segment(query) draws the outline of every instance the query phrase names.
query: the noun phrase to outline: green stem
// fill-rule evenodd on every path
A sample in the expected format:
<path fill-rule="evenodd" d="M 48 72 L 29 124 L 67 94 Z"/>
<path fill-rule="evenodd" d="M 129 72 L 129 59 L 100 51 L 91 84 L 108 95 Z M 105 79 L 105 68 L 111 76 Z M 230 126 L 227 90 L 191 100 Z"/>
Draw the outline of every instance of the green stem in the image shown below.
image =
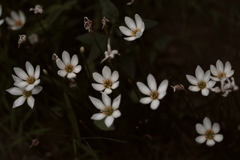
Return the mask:
<path fill-rule="evenodd" d="M 214 113 L 215 113 L 214 110 L 213 106 L 215 105 L 212 105 L 210 101 L 208 96 L 206 97 L 209 104 L 209 106 L 211 109 L 212 114 L 216 121 L 217 119 Z"/>
<path fill-rule="evenodd" d="M 145 53 L 147 57 L 148 65 L 149 70 L 151 70 L 150 59 L 149 51 L 148 53 L 147 51 L 142 38 L 140 38 L 141 44 Z"/>

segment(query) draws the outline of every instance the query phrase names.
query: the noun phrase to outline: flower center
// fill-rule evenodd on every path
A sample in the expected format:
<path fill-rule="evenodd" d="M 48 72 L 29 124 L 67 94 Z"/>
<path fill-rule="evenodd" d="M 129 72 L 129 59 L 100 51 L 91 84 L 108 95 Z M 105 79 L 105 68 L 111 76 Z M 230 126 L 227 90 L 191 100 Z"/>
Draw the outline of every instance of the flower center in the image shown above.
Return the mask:
<path fill-rule="evenodd" d="M 21 20 L 17 20 L 16 22 L 15 20 L 14 26 L 18 27 L 23 25 L 21 24 L 23 24 Z"/>
<path fill-rule="evenodd" d="M 223 72 L 220 72 L 220 74 L 219 72 L 217 76 L 220 80 L 222 77 L 226 77 L 226 74 Z"/>
<path fill-rule="evenodd" d="M 156 91 L 152 91 L 150 94 L 150 98 L 154 100 L 157 99 L 158 99 L 159 93 Z"/>
<path fill-rule="evenodd" d="M 206 82 L 202 81 L 199 81 L 197 85 L 199 87 L 197 88 L 204 89 L 206 86 Z"/>
<path fill-rule="evenodd" d="M 108 79 L 107 79 L 103 81 L 103 84 L 105 88 L 111 88 L 113 83 L 112 84 L 112 80 Z"/>
<path fill-rule="evenodd" d="M 114 110 L 111 106 L 107 106 L 103 109 L 105 110 L 102 110 L 102 114 L 103 113 L 108 116 L 112 115 L 114 111 Z"/>
<path fill-rule="evenodd" d="M 68 73 L 72 73 L 74 69 L 74 67 L 70 64 L 65 66 L 65 71 Z"/>
<path fill-rule="evenodd" d="M 29 76 L 26 81 L 30 84 L 33 84 L 35 82 L 35 78 L 31 76 Z"/>
<path fill-rule="evenodd" d="M 208 139 L 213 139 L 214 137 L 215 136 L 213 131 L 211 130 L 207 130 L 205 133 L 205 137 Z"/>
<path fill-rule="evenodd" d="M 136 37 L 137 32 L 140 32 L 141 30 L 137 28 L 135 30 L 134 28 L 131 32 L 132 35 Z"/>
<path fill-rule="evenodd" d="M 26 98 L 31 96 L 32 95 L 32 91 L 23 91 L 23 96 L 26 97 Z"/>

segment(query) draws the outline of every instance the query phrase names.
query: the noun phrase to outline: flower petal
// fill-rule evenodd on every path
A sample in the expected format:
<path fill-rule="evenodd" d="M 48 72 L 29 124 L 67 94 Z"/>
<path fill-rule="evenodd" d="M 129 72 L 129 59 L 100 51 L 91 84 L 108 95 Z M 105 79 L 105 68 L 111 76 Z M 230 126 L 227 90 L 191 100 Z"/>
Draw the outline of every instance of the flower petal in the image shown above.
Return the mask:
<path fill-rule="evenodd" d="M 227 73 L 231 71 L 231 65 L 229 61 L 228 60 L 225 64 L 224 73 Z"/>
<path fill-rule="evenodd" d="M 119 86 L 119 81 L 118 81 L 114 83 L 113 83 L 112 87 L 110 88 L 115 89 Z"/>
<path fill-rule="evenodd" d="M 101 120 L 107 116 L 103 113 L 96 113 L 98 114 L 94 114 L 91 118 L 91 119 L 96 120 Z"/>
<path fill-rule="evenodd" d="M 124 26 L 120 26 L 119 28 L 122 33 L 127 36 L 132 36 L 131 30 Z"/>
<path fill-rule="evenodd" d="M 125 22 L 129 29 L 130 28 L 131 30 L 135 30 L 137 28 L 135 23 L 131 18 L 126 16 L 125 18 Z"/>
<path fill-rule="evenodd" d="M 102 91 L 105 87 L 101 84 L 97 84 L 93 83 L 92 86 L 95 90 L 100 91 Z"/>
<path fill-rule="evenodd" d="M 206 130 L 206 129 L 202 124 L 198 123 L 197 125 L 196 123 L 196 129 L 197 133 L 201 134 L 205 134 Z"/>
<path fill-rule="evenodd" d="M 160 101 L 158 100 L 154 100 L 151 102 L 151 106 L 150 106 L 152 110 L 153 110 L 157 109 L 160 104 Z"/>
<path fill-rule="evenodd" d="M 189 86 L 189 90 L 195 92 L 197 92 L 201 89 L 196 86 Z"/>
<path fill-rule="evenodd" d="M 209 118 L 205 117 L 203 121 L 203 124 L 206 130 L 211 130 L 211 122 Z"/>
<path fill-rule="evenodd" d="M 108 116 L 107 118 L 106 116 L 105 123 L 107 127 L 110 127 L 111 126 L 114 120 L 114 117 L 110 116 Z"/>
<path fill-rule="evenodd" d="M 223 139 L 223 135 L 219 134 L 217 134 L 214 136 L 214 140 L 218 142 L 221 142 Z"/>
<path fill-rule="evenodd" d="M 26 18 L 23 12 L 21 11 L 19 11 L 19 17 L 22 22 L 22 26 L 25 24 L 26 20 Z"/>
<path fill-rule="evenodd" d="M 112 90 L 108 88 L 107 87 L 104 91 L 105 94 L 108 94 L 112 93 Z"/>
<path fill-rule="evenodd" d="M 32 64 L 27 61 L 26 64 L 26 68 L 28 75 L 33 77 L 34 75 L 34 69 L 32 65 Z"/>
<path fill-rule="evenodd" d="M 63 51 L 62 55 L 62 59 L 65 65 L 71 64 L 70 63 L 70 56 L 68 52 L 67 51 Z"/>
<path fill-rule="evenodd" d="M 143 22 L 141 17 L 137 14 L 135 14 L 135 23 L 136 21 L 137 28 L 141 30 L 143 26 Z"/>
<path fill-rule="evenodd" d="M 212 130 L 215 134 L 219 132 L 220 131 L 220 127 L 218 123 L 214 123 L 212 127 Z"/>
<path fill-rule="evenodd" d="M 22 82 L 22 79 L 21 79 L 14 75 L 12 75 L 13 79 L 15 83 Z"/>
<path fill-rule="evenodd" d="M 205 88 L 201 90 L 202 95 L 204 96 L 208 96 L 209 94 L 209 90 L 206 88 Z"/>
<path fill-rule="evenodd" d="M 27 98 L 27 102 L 30 107 L 33 108 L 34 106 L 35 99 L 31 96 Z"/>
<path fill-rule="evenodd" d="M 147 82 L 149 87 L 152 91 L 156 91 L 157 90 L 157 86 L 155 78 L 150 74 L 149 74 L 147 78 Z"/>
<path fill-rule="evenodd" d="M 210 64 L 210 69 L 212 74 L 215 76 L 219 75 L 218 74 L 218 72 L 215 66 L 211 65 Z"/>
<path fill-rule="evenodd" d="M 208 82 L 210 79 L 210 70 L 209 70 L 204 74 L 203 81 Z"/>
<path fill-rule="evenodd" d="M 199 136 L 194 140 L 198 143 L 200 143 L 200 144 L 205 142 L 206 141 L 206 137 L 204 136 Z"/>
<path fill-rule="evenodd" d="M 105 105 L 106 106 L 111 106 L 111 101 L 110 97 L 107 96 L 107 94 L 102 93 L 102 98 L 103 102 Z"/>
<path fill-rule="evenodd" d="M 196 78 L 190 75 L 186 75 L 186 77 L 191 84 L 193 85 L 197 85 L 198 81 Z"/>
<path fill-rule="evenodd" d="M 121 112 L 119 110 L 115 110 L 112 115 L 114 118 L 117 118 L 121 116 Z"/>
<path fill-rule="evenodd" d="M 168 85 L 168 80 L 163 80 L 165 81 L 162 81 L 158 88 L 158 91 L 160 95 L 162 92 L 166 92 Z"/>
<path fill-rule="evenodd" d="M 111 76 L 111 79 L 113 83 L 117 81 L 119 77 L 119 75 L 118 71 L 114 71 Z"/>
<path fill-rule="evenodd" d="M 34 75 L 35 79 L 38 79 L 40 75 L 40 66 L 38 65 L 37 64 Z"/>
<path fill-rule="evenodd" d="M 159 93 L 158 99 L 162 99 L 166 94 L 168 92 L 163 92 Z"/>
<path fill-rule="evenodd" d="M 43 88 L 44 87 L 38 86 L 36 87 L 32 90 L 32 94 L 35 95 L 39 93 Z"/>
<path fill-rule="evenodd" d="M 137 85 L 139 89 L 143 94 L 148 95 L 149 95 L 151 91 L 149 89 L 146 85 L 141 82 L 137 82 Z"/>
<path fill-rule="evenodd" d="M 224 69 L 223 63 L 219 60 L 217 60 L 216 65 L 218 71 L 223 72 L 223 67 Z"/>
<path fill-rule="evenodd" d="M 104 110 L 105 106 L 102 102 L 101 100 L 100 102 L 100 100 L 90 96 L 89 97 L 91 101 L 94 105 L 94 106 L 100 110 Z"/>
<path fill-rule="evenodd" d="M 110 79 L 111 77 L 111 71 L 109 67 L 107 66 L 105 66 L 102 71 L 102 74 L 105 79 Z"/>
<path fill-rule="evenodd" d="M 5 19 L 8 25 L 9 25 L 13 26 L 15 22 L 11 19 L 12 18 L 7 17 Z"/>
<path fill-rule="evenodd" d="M 148 104 L 153 101 L 152 100 L 150 97 L 144 97 L 146 98 L 141 98 L 140 101 L 140 103 L 144 104 Z"/>
<path fill-rule="evenodd" d="M 76 74 L 74 73 L 68 73 L 67 76 L 67 78 L 71 79 L 76 77 Z"/>
<path fill-rule="evenodd" d="M 112 106 L 115 110 L 118 109 L 121 101 L 121 94 L 113 100 L 113 102 Z"/>
<path fill-rule="evenodd" d="M 210 139 L 209 141 L 208 139 L 206 144 L 209 146 L 213 146 L 215 144 L 214 140 Z"/>
<path fill-rule="evenodd" d="M 98 74 L 100 73 L 94 72 L 93 74 L 93 78 L 96 82 L 101 83 L 103 83 L 104 79 L 102 76 L 103 75 Z"/>
<path fill-rule="evenodd" d="M 20 68 L 16 67 L 12 68 L 14 69 L 14 71 L 18 77 L 24 80 L 25 80 L 29 77 L 28 76 L 25 71 Z"/>
<path fill-rule="evenodd" d="M 25 81 L 21 81 L 19 82 L 15 82 L 14 85 L 20 88 L 23 88 L 27 86 L 29 84 Z"/>
<path fill-rule="evenodd" d="M 82 67 L 79 65 L 77 66 L 75 66 L 73 72 L 75 73 L 79 73 L 81 71 Z"/>
<path fill-rule="evenodd" d="M 74 68 L 78 63 L 78 56 L 75 54 L 74 54 L 71 59 L 71 63 Z"/>
<path fill-rule="evenodd" d="M 10 16 L 11 14 L 11 16 L 14 21 L 18 21 L 19 20 L 19 16 L 18 15 L 15 11 L 11 11 Z"/>
<path fill-rule="evenodd" d="M 59 69 L 64 70 L 65 69 L 65 65 L 62 61 L 62 60 L 58 58 L 56 61 L 56 63 Z"/>
<path fill-rule="evenodd" d="M 14 101 L 12 109 L 13 108 L 15 108 L 22 105 L 25 101 L 27 99 L 23 96 L 20 97 Z"/>
<path fill-rule="evenodd" d="M 215 81 L 209 81 L 207 84 L 207 88 L 211 89 L 216 83 Z"/>
<path fill-rule="evenodd" d="M 26 92 L 27 91 L 33 90 L 32 89 L 36 86 L 33 84 L 31 84 L 25 87 Z"/>
<path fill-rule="evenodd" d="M 17 87 L 12 87 L 12 88 L 5 90 L 8 92 L 13 95 L 23 95 L 23 90 Z"/>
<path fill-rule="evenodd" d="M 67 73 L 65 70 L 60 70 L 57 72 L 59 76 L 64 77 L 68 74 Z"/>
<path fill-rule="evenodd" d="M 204 76 L 204 73 L 201 67 L 198 65 L 195 71 L 195 74 L 198 81 L 202 81 Z"/>
<path fill-rule="evenodd" d="M 234 70 L 232 70 L 226 74 L 226 77 L 230 77 L 234 74 Z"/>

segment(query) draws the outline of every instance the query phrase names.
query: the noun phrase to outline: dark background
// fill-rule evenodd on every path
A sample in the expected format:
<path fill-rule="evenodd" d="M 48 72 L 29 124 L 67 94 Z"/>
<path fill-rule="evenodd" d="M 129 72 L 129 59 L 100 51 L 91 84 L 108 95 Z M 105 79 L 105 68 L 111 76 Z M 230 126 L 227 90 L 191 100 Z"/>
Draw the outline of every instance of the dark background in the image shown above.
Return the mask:
<path fill-rule="evenodd" d="M 146 84 L 147 75 L 151 73 L 156 79 L 158 85 L 165 79 L 169 80 L 170 85 L 183 84 L 187 90 L 190 84 L 186 78 L 186 74 L 195 76 L 195 70 L 198 64 L 206 71 L 210 69 L 210 64 L 215 65 L 218 59 L 224 63 L 228 61 L 233 65 L 235 83 L 239 86 L 240 80 L 238 70 L 240 66 L 239 48 L 240 24 L 240 1 L 234 0 L 137 0 L 131 5 L 125 5 L 130 1 L 122 0 L 78 0 L 43 0 L 39 1 L 19 0 L 1 1 L 3 12 L 0 20 L 10 15 L 10 11 L 22 10 L 25 14 L 27 20 L 25 25 L 20 30 L 14 31 L 9 30 L 6 22 L 1 26 L 0 53 L 0 89 L 0 159 L 39 160 L 80 160 L 84 159 L 123 160 L 127 159 L 146 160 L 193 160 L 200 159 L 236 160 L 240 158 L 240 132 L 238 128 L 240 121 L 239 91 L 230 94 L 225 98 L 218 94 L 211 92 L 208 97 L 202 96 L 200 92 L 195 93 L 190 91 L 186 94 L 182 91 L 173 92 L 172 87 L 168 87 L 167 94 L 162 100 L 157 110 L 151 110 L 149 105 L 140 104 L 136 92 L 143 97 L 137 89 L 136 82 L 140 81 Z M 105 64 L 120 73 L 120 86 L 109 96 L 113 99 L 121 93 L 122 97 L 120 108 L 122 116 L 114 120 L 114 125 L 108 130 L 101 124 L 96 124 L 90 119 L 93 114 L 99 112 L 89 100 L 89 95 L 100 99 L 101 94 L 93 89 L 91 85 L 94 81 L 91 76 L 93 72 L 101 72 Z M 33 110 L 26 104 L 12 110 L 13 101 L 18 97 L 10 94 L 5 90 L 13 86 L 12 74 L 14 74 L 13 67 L 19 67 L 25 70 L 25 61 L 31 62 L 33 66 L 40 65 L 41 69 L 40 79 L 43 90 L 35 97 L 35 104 Z M 52 54 L 55 53 L 60 56 L 65 49 L 70 55 L 77 54 L 79 59 L 79 63 L 83 68 L 76 78 L 77 87 L 73 88 L 69 87 L 70 81 L 57 75 L 58 68 L 52 59 Z M 224 137 L 223 141 L 209 148 L 206 144 L 197 144 L 195 139 L 198 135 L 195 128 L 196 123 L 202 123 L 204 117 L 209 117 L 212 123 L 216 122 L 220 124 L 220 132 Z M 133 18 L 136 13 L 140 15 L 145 23 L 146 29 L 141 38 L 145 47 L 141 45 L 140 39 L 131 42 L 125 41 L 118 27 L 125 26 L 124 17 L 128 16 Z M 121 55 L 108 62 L 100 63 L 104 56 L 99 50 L 93 37 L 83 26 L 83 20 L 85 16 L 93 21 L 93 31 L 100 46 L 105 52 L 107 44 L 107 38 L 111 37 L 111 47 L 118 50 Z M 39 43 L 32 45 L 27 42 L 18 48 L 18 35 L 24 34 L 28 36 L 32 33 L 37 33 L 39 37 Z M 36 16 L 29 8 L 33 8 L 37 4 L 43 5 L 44 13 Z M 101 20 L 103 16 L 109 19 L 107 36 L 102 28 Z M 83 56 L 78 51 L 82 45 L 85 49 L 85 55 L 91 74 L 88 74 Z M 36 147 L 29 148 L 32 140 L 37 138 L 40 143 Z M 150 55 L 150 62 L 151 66 L 149 69 L 146 53 Z M 48 70 L 48 75 L 43 73 L 42 69 Z M 39 22 L 43 25 L 45 31 L 40 27 Z M 215 86 L 221 86 L 218 82 Z"/>

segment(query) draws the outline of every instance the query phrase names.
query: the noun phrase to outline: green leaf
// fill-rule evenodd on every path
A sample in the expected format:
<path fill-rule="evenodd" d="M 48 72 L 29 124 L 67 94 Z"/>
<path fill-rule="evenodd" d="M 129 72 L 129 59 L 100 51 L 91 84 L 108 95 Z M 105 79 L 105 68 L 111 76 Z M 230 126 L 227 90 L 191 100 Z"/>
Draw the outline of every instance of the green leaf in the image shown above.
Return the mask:
<path fill-rule="evenodd" d="M 145 29 L 149 29 L 157 25 L 158 23 L 159 22 L 147 19 L 142 19 L 145 25 Z"/>
<path fill-rule="evenodd" d="M 155 42 L 155 48 L 160 51 L 163 49 L 164 49 L 164 46 L 165 48 L 170 41 L 171 41 L 172 37 L 168 35 L 164 36 L 163 36 Z"/>
<path fill-rule="evenodd" d="M 67 112 L 67 115 L 71 123 L 74 133 L 78 140 L 80 140 L 81 137 L 80 136 L 79 128 L 78 127 L 78 123 L 73 109 L 70 101 L 66 93 L 64 93 L 64 97 L 66 105 L 65 108 Z"/>
<path fill-rule="evenodd" d="M 104 122 L 105 119 L 102 120 L 98 120 L 96 121 L 95 119 L 94 123 L 96 126 L 102 130 L 108 131 L 116 129 L 115 128 L 113 123 L 110 127 L 109 126 L 108 128 Z"/>
<path fill-rule="evenodd" d="M 118 19 L 119 13 L 117 9 L 113 3 L 111 2 L 109 1 L 111 0 L 100 0 L 100 2 L 102 9 L 102 15 L 107 18 L 110 22 L 115 23 Z"/>

